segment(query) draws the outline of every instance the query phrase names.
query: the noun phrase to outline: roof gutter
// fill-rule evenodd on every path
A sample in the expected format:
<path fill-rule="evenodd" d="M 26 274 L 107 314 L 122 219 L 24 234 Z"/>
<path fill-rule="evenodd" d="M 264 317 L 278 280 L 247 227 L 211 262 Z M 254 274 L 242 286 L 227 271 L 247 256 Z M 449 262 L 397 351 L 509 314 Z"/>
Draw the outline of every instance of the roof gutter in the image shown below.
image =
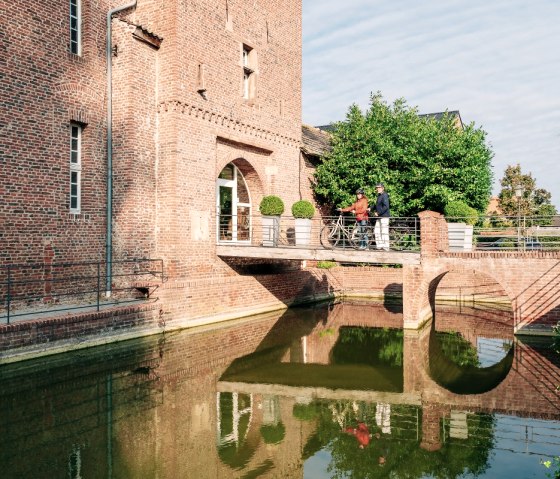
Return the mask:
<path fill-rule="evenodd" d="M 110 10 L 107 14 L 107 28 L 106 51 L 107 75 L 107 196 L 106 200 L 107 206 L 106 219 L 107 223 L 106 228 L 106 296 L 110 297 L 112 288 L 112 205 L 113 201 L 112 194 L 113 167 L 112 156 L 112 19 L 113 15 L 122 11 L 136 6 L 138 0 L 135 0 L 127 4 Z"/>

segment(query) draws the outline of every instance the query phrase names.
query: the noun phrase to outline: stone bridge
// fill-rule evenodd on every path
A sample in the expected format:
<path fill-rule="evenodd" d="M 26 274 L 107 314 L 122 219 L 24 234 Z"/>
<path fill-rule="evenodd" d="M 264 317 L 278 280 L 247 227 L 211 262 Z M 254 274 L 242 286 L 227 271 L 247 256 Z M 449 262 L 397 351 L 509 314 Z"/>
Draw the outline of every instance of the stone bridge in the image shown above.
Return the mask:
<path fill-rule="evenodd" d="M 504 297 L 512 303 L 514 316 L 514 328 L 516 332 L 543 329 L 549 330 L 560 321 L 560 252 L 543 250 L 523 251 L 493 251 L 449 252 L 446 222 L 442 215 L 432 212 L 424 212 L 419 215 L 421 219 L 421 260 L 419 265 L 403 265 L 403 303 L 404 327 L 416 329 L 425 321 L 433 316 L 435 300 L 435 292 L 441 280 L 450 272 L 471 276 L 481 273 L 493 280 L 500 291 L 496 296 Z"/>
<path fill-rule="evenodd" d="M 288 246 L 266 247 L 239 244 L 217 245 L 216 254 L 222 257 L 255 258 L 274 260 L 293 260 L 322 261 L 329 260 L 347 264 L 402 265 L 402 286 L 404 325 L 405 329 L 418 329 L 427 319 L 432 318 L 437 288 L 443 278 L 450 273 L 469 284 L 476 293 L 477 300 L 513 304 L 515 331 L 550 333 L 551 329 L 560 319 L 560 251 L 550 249 L 517 251 L 484 250 L 462 251 L 450 251 L 447 224 L 443 216 L 434 212 L 426 211 L 419 214 L 420 222 L 420 251 L 361 251 L 349 249 L 326 249 L 316 243 L 302 249 Z M 482 284 L 472 284 L 472 277 L 485 277 L 484 282 L 493 284 L 491 291 L 481 294 Z"/>

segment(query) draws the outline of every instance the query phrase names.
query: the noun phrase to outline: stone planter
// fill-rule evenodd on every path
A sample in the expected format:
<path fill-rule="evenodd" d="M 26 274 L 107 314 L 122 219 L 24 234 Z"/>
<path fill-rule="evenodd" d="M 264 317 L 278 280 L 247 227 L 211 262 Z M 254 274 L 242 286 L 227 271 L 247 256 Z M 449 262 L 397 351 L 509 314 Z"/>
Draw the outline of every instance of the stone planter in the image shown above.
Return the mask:
<path fill-rule="evenodd" d="M 447 223 L 449 244 L 449 251 L 472 251 L 473 247 L 473 226 L 465 223 Z"/>
<path fill-rule="evenodd" d="M 280 232 L 280 216 L 262 216 L 262 230 L 263 246 L 277 246 Z"/>
<path fill-rule="evenodd" d="M 295 242 L 297 246 L 306 246 L 310 244 L 311 237 L 312 221 L 311 219 L 303 218 L 295 218 Z"/>

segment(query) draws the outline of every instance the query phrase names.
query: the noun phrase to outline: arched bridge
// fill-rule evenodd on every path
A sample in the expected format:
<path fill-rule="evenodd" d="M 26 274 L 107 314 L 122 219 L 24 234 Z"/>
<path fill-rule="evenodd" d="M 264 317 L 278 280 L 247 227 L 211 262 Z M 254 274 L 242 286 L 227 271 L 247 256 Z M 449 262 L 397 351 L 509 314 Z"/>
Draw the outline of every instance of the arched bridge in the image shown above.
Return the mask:
<path fill-rule="evenodd" d="M 216 250 L 218 256 L 233 257 L 294 260 L 333 261 L 344 263 L 385 264 L 398 264 L 403 266 L 403 308 L 405 328 L 415 329 L 432 316 L 437 286 L 447 273 L 483 273 L 498 283 L 512 303 L 516 329 L 531 332 L 540 328 L 548 331 L 560 321 L 560 231 L 554 236 L 555 229 L 550 229 L 547 237 L 522 241 L 530 230 L 533 235 L 540 227 L 518 228 L 505 227 L 500 231 L 479 231 L 468 247 L 458 247 L 454 233 L 442 215 L 427 211 L 419 214 L 417 218 L 392 218 L 389 230 L 389 251 L 376 248 L 374 226 L 358 235 L 353 222 L 343 223 L 340 231 L 334 231 L 329 219 L 316 219 L 301 244 L 294 218 L 281 220 L 271 226 L 263 225 L 262 218 L 252 218 L 244 223 L 246 227 L 221 220 L 219 239 Z M 359 249 L 365 238 L 367 249 Z"/>

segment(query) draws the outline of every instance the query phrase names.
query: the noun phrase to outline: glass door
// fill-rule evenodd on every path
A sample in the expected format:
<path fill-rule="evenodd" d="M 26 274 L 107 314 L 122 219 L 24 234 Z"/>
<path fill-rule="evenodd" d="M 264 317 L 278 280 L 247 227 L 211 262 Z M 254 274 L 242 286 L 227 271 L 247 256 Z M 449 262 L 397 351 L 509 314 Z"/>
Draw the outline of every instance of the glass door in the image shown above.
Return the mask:
<path fill-rule="evenodd" d="M 219 241 L 230 241 L 234 240 L 234 236 L 235 228 L 233 223 L 235 219 L 233 212 L 233 186 L 226 184 L 218 184 L 218 211 L 219 219 L 218 223 L 219 231 Z"/>
<path fill-rule="evenodd" d="M 239 171 L 233 164 L 229 164 L 222 171 L 217 181 L 217 213 L 218 217 L 217 226 L 218 230 L 217 233 L 219 242 L 250 242 L 251 236 L 251 207 L 249 193 L 242 175 Z"/>

